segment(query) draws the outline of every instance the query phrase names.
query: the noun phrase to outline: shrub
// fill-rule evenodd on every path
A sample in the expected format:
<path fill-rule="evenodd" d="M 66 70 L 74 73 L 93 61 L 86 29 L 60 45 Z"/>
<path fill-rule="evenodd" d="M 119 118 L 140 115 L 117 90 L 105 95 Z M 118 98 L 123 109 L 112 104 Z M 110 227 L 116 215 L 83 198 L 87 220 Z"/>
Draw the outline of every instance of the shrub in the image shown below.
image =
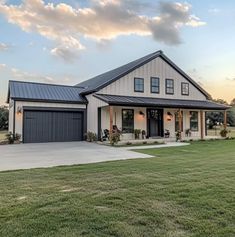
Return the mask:
<path fill-rule="evenodd" d="M 88 142 L 92 142 L 97 141 L 97 137 L 96 133 L 91 132 L 87 132 L 87 140 Z"/>
<path fill-rule="evenodd" d="M 141 129 L 135 129 L 134 131 L 135 139 L 139 139 L 140 137 Z"/>
<path fill-rule="evenodd" d="M 175 134 L 176 136 L 176 142 L 178 142 L 181 138 L 181 131 L 178 130 Z"/>
<path fill-rule="evenodd" d="M 147 144 L 147 141 L 144 141 L 143 144 Z"/>
<path fill-rule="evenodd" d="M 128 141 L 126 144 L 127 145 L 132 145 L 132 143 Z"/>
<path fill-rule="evenodd" d="M 221 137 L 224 137 L 225 138 L 229 132 L 228 130 L 224 128 L 224 130 L 223 128 L 220 132 Z"/>
<path fill-rule="evenodd" d="M 121 132 L 117 130 L 118 131 L 114 131 L 110 136 L 110 144 L 113 145 L 117 144 L 120 140 Z"/>
<path fill-rule="evenodd" d="M 15 141 L 19 142 L 21 137 L 21 135 L 17 133 L 15 135 L 11 132 L 9 132 L 6 134 L 6 138 L 9 144 L 13 144 Z"/>

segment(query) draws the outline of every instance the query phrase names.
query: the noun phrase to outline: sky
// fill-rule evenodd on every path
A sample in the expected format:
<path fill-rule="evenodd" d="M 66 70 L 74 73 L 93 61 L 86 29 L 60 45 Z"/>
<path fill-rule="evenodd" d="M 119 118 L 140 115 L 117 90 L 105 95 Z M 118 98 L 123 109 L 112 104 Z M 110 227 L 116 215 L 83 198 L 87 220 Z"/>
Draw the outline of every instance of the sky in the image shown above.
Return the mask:
<path fill-rule="evenodd" d="M 230 102 L 235 96 L 235 0 L 206 0 L 202 1 L 194 0 L 183 1 L 131 0 L 51 0 L 47 1 L 39 0 L 0 0 L 0 105 L 5 103 L 7 95 L 8 81 L 13 80 L 29 81 L 58 84 L 74 85 L 82 81 L 158 50 L 162 51 L 215 98 L 221 98 Z"/>

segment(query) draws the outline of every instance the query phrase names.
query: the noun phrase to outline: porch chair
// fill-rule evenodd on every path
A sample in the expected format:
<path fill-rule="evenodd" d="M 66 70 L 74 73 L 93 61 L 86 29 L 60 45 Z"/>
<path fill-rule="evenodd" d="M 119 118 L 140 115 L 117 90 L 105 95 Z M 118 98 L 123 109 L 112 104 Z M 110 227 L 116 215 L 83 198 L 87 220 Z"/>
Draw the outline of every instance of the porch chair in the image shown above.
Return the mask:
<path fill-rule="evenodd" d="M 170 131 L 167 129 L 165 129 L 164 136 L 165 138 L 169 138 L 170 136 Z"/>
<path fill-rule="evenodd" d="M 103 135 L 102 138 L 104 141 L 109 140 L 109 130 L 108 129 L 104 129 L 103 131 Z"/>

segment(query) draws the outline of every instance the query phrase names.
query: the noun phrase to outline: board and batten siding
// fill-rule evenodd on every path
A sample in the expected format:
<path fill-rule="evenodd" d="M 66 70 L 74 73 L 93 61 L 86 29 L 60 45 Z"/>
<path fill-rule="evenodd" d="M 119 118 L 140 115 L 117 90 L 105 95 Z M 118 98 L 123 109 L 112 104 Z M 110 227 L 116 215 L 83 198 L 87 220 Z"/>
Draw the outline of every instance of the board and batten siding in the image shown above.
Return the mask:
<path fill-rule="evenodd" d="M 86 98 L 88 101 L 89 102 L 87 106 L 87 131 L 89 131 L 97 134 L 98 132 L 98 108 L 100 107 L 107 106 L 108 104 L 98 99 L 93 96 L 95 94 L 89 94 L 91 95 L 87 95 Z"/>
<path fill-rule="evenodd" d="M 206 96 L 199 91 L 199 90 L 172 67 L 169 64 L 159 57 L 151 61 L 136 69 L 125 76 L 119 79 L 107 86 L 100 90 L 98 93 L 104 94 L 119 95 L 130 96 L 147 97 L 151 97 L 173 99 L 200 100 L 206 100 Z M 160 94 L 151 93 L 150 83 L 151 77 L 158 77 L 160 81 Z M 134 92 L 134 78 L 137 77 L 144 78 L 144 92 Z M 169 95 L 165 93 L 165 79 L 174 79 L 174 95 Z M 181 95 L 181 82 L 185 82 L 189 83 L 189 96 Z"/>
<path fill-rule="evenodd" d="M 34 107 L 59 108 L 85 109 L 86 109 L 86 105 L 82 104 L 73 104 L 59 103 L 55 103 L 37 102 L 19 101 L 15 101 L 15 133 L 17 133 L 21 135 L 21 139 L 22 139 L 23 131 L 23 113 L 17 113 L 17 108 L 20 107 L 20 108 L 27 107 Z M 9 111 L 9 116 L 12 121 L 11 126 L 9 126 L 9 131 L 13 132 L 13 124 L 14 110 L 13 105 L 12 107 Z"/>

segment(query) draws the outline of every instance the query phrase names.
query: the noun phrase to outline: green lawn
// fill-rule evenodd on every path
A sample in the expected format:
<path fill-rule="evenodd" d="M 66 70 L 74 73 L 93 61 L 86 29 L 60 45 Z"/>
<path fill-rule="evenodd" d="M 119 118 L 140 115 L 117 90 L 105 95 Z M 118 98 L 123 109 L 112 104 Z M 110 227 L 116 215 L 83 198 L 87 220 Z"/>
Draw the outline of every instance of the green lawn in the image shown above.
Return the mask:
<path fill-rule="evenodd" d="M 155 158 L 110 162 L 77 166 L 27 170 L 8 172 L 0 172 L 0 236 L 6 237 L 27 236 L 54 236 L 58 237 L 63 236 L 71 237 L 76 236 L 112 236 L 129 237 L 144 236 L 148 237 L 155 236 L 166 237 L 193 236 L 202 237 L 206 236 L 215 237 L 222 236 L 226 237 L 235 236 L 235 140 L 228 140 L 224 141 L 195 142 L 190 146 L 174 148 L 153 149 L 143 150 L 143 152 L 158 156 Z"/>

